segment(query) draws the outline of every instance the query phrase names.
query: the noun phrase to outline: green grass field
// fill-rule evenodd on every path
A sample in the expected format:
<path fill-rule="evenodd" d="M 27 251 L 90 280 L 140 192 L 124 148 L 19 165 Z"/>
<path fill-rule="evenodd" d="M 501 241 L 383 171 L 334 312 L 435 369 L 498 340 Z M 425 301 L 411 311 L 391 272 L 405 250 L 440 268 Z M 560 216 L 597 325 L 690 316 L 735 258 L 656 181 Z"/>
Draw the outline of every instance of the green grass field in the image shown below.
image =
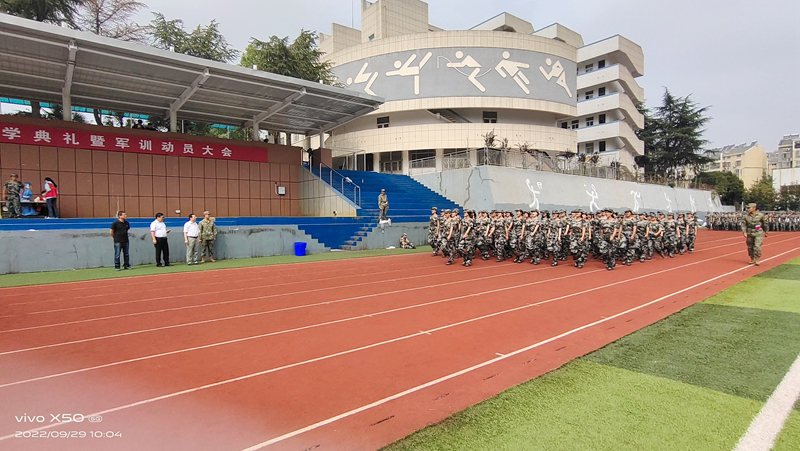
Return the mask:
<path fill-rule="evenodd" d="M 420 450 L 588 450 L 598 451 L 641 450 L 708 451 L 732 450 L 800 352 L 800 258 L 754 277 L 541 377 L 515 387 L 386 447 L 385 451 Z M 789 418 L 774 449 L 781 451 L 800 451 L 800 402 Z"/>
<path fill-rule="evenodd" d="M 123 271 L 115 271 L 113 267 L 44 272 L 0 275 L 0 288 L 93 280 L 160 274 L 189 272 L 229 268 L 240 268 L 304 262 L 321 261 L 405 254 L 423 252 L 430 252 L 430 247 L 424 246 L 415 250 L 395 249 L 385 249 L 360 251 L 330 252 L 306 255 L 302 257 L 292 256 L 279 256 L 223 260 L 194 266 L 189 266 L 184 262 L 173 263 L 171 267 L 157 267 L 153 265 L 134 266 L 131 270 Z"/>

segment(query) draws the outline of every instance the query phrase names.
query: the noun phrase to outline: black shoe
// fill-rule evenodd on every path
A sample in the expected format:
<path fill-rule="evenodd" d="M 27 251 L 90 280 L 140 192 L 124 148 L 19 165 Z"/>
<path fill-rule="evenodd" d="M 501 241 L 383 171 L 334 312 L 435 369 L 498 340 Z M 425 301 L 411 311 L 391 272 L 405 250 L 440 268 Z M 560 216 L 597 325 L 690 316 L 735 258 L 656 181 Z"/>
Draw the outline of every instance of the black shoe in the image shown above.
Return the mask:
<path fill-rule="evenodd" d="M 446 265 L 450 265 L 452 264 L 452 260 L 448 260 L 446 263 Z"/>
<path fill-rule="evenodd" d="M 672 252 L 670 252 L 669 255 L 670 258 L 674 258 L 675 256 L 676 255 Z"/>
<path fill-rule="evenodd" d="M 640 261 L 641 263 L 645 263 L 646 259 L 645 261 L 645 258 L 641 258 Z"/>
<path fill-rule="evenodd" d="M 489 257 L 484 255 L 483 257 L 482 255 L 482 260 L 486 261 L 490 258 Z"/>
<path fill-rule="evenodd" d="M 576 266 L 580 269 L 584 267 L 584 263 L 580 263 Z"/>
<path fill-rule="evenodd" d="M 607 270 L 609 270 L 609 271 L 614 269 L 613 266 L 609 265 L 607 266 Z"/>
<path fill-rule="evenodd" d="M 688 253 L 691 254 L 693 250 L 689 249 L 691 250 L 688 250 Z"/>
<path fill-rule="evenodd" d="M 161 267 L 164 265 L 160 264 L 157 264 L 156 267 Z"/>
<path fill-rule="evenodd" d="M 552 264 L 551 263 L 551 267 L 554 267 L 558 265 L 558 260 L 554 260 Z"/>
<path fill-rule="evenodd" d="M 627 266 L 631 266 L 632 263 L 630 262 L 625 262 L 626 267 Z"/>
<path fill-rule="evenodd" d="M 132 268 L 129 266 L 127 266 L 122 269 L 126 270 L 130 270 Z"/>
<path fill-rule="evenodd" d="M 438 251 L 434 251 L 436 252 L 433 252 L 432 256 L 436 256 L 438 255 Z"/>

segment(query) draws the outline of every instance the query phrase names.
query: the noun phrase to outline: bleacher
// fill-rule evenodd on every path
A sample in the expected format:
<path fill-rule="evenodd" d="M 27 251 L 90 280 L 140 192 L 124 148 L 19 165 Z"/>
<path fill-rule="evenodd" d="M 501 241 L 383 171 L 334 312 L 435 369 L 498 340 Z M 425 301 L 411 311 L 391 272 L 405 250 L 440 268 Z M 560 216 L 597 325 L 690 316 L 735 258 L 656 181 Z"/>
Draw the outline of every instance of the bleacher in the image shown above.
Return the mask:
<path fill-rule="evenodd" d="M 427 223 L 431 206 L 436 206 L 440 209 L 461 207 L 434 192 L 407 176 L 357 171 L 335 171 L 339 174 L 323 173 L 323 180 L 329 181 L 332 177 L 347 177 L 361 187 L 361 198 L 362 206 L 357 217 L 224 217 L 215 219 L 218 227 L 294 225 L 326 247 L 333 249 L 353 249 L 372 229 L 378 225 L 379 211 L 377 199 L 381 189 L 386 189 L 390 205 L 388 217 L 395 223 Z M 0 220 L 0 231 L 41 230 L 72 230 L 87 229 L 108 230 L 115 218 L 84 218 L 62 219 L 23 218 Z M 166 226 L 180 232 L 187 218 L 165 218 Z M 148 228 L 153 218 L 128 218 L 132 228 Z M 352 190 L 345 195 L 353 201 L 357 194 Z M 320 175 L 319 170 L 315 170 L 316 175 Z M 339 192 L 341 184 L 335 188 Z"/>

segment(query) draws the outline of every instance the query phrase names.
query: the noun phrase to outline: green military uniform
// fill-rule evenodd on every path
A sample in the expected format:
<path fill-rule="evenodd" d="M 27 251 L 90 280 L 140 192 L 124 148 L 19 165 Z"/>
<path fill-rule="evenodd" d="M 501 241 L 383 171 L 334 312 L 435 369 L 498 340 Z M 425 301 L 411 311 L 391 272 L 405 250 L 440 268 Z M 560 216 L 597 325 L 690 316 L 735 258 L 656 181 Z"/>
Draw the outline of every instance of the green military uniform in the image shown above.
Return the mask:
<path fill-rule="evenodd" d="M 205 219 L 199 222 L 200 237 L 202 244 L 201 253 L 202 261 L 205 262 L 206 254 L 207 254 L 212 262 L 214 261 L 213 254 L 213 248 L 216 238 L 218 232 L 215 223 L 215 218 L 211 218 Z"/>
<path fill-rule="evenodd" d="M 754 211 L 744 216 L 742 220 L 741 227 L 742 232 L 746 235 L 748 254 L 751 258 L 751 263 L 758 265 L 761 257 L 761 247 L 764 237 L 767 236 L 769 230 L 766 216 L 762 212 Z M 750 203 L 747 208 L 756 208 L 756 203 Z"/>
<path fill-rule="evenodd" d="M 389 205 L 387 196 L 384 189 L 382 189 L 380 194 L 378 198 L 378 202 L 380 211 L 380 220 L 387 220 L 387 213 Z"/>
<path fill-rule="evenodd" d="M 20 201 L 20 194 L 23 189 L 23 184 L 19 181 L 8 180 L 3 185 L 6 195 L 5 202 L 6 200 L 6 205 L 10 218 L 20 217 L 22 213 Z M 11 178 L 16 178 L 17 174 L 12 174 Z"/>

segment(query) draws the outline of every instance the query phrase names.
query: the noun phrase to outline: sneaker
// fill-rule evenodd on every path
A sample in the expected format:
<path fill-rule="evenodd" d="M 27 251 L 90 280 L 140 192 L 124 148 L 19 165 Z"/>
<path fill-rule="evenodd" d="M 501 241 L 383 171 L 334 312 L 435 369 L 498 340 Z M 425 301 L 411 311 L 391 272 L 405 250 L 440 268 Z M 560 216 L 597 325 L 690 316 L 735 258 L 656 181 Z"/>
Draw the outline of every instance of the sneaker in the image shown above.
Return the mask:
<path fill-rule="evenodd" d="M 156 267 L 161 267 L 164 265 L 160 264 L 157 264 Z"/>
<path fill-rule="evenodd" d="M 115 267 L 115 271 L 121 271 L 121 268 L 117 267 Z"/>
<path fill-rule="evenodd" d="M 173 265 L 169 263 L 165 263 L 164 266 L 167 267 L 173 266 Z"/>
<path fill-rule="evenodd" d="M 125 270 L 129 270 L 132 268 L 129 266 L 122 268 Z"/>

